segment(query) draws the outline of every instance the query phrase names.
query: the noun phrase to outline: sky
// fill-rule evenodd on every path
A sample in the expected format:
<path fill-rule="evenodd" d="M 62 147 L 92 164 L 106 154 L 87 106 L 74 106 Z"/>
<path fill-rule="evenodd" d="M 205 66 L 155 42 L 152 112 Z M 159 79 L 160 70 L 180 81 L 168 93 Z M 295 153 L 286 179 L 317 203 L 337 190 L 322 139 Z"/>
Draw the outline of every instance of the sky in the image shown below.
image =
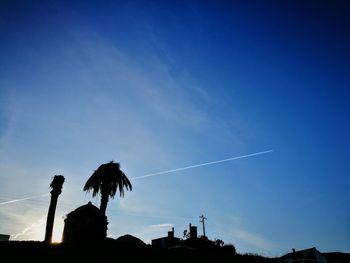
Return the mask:
<path fill-rule="evenodd" d="M 16 1 L 1 0 L 0 8 L 0 234 L 11 234 L 11 240 L 43 240 L 49 200 L 49 185 L 54 175 L 61 174 L 66 178 L 57 206 L 53 240 L 60 240 L 66 214 L 90 201 L 98 207 L 100 200 L 83 191 L 84 183 L 98 166 L 114 159 L 129 178 L 265 151 L 273 152 L 132 180 L 133 190 L 126 193 L 123 199 L 118 196 L 107 205 L 108 235 L 113 238 L 130 233 L 148 243 L 153 239 L 164 236 L 174 227 L 176 236 L 182 237 L 189 224 L 198 225 L 198 233 L 203 234 L 199 215 L 206 215 L 206 234 L 211 239 L 221 239 L 227 244 L 233 244 L 239 253 L 257 253 L 267 256 L 280 256 L 295 249 L 315 247 L 322 252 L 335 251 L 350 252 L 350 144 L 349 140 L 350 128 L 350 62 L 350 7 L 345 1 L 148 1 Z M 35 196 L 18 202 L 6 202 Z"/>

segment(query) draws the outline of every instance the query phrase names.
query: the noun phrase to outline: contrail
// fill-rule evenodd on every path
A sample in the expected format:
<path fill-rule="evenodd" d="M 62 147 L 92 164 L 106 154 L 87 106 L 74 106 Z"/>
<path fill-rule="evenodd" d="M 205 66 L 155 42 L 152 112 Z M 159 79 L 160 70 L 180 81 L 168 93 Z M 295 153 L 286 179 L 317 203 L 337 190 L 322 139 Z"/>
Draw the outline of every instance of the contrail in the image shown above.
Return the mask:
<path fill-rule="evenodd" d="M 130 178 L 130 180 L 134 180 L 141 179 L 154 176 L 166 174 L 179 171 L 195 168 L 210 165 L 225 162 L 234 160 L 246 158 L 259 155 L 265 154 L 273 152 L 273 150 L 265 150 L 267 151 L 263 151 L 249 154 L 240 156 L 233 157 L 225 159 L 209 162 L 198 164 L 193 165 L 179 168 L 169 170 L 153 173 L 148 174 L 136 177 Z"/>
<path fill-rule="evenodd" d="M 141 179 L 154 176 L 166 174 L 194 168 L 210 165 L 240 159 L 246 158 L 250 157 L 269 153 L 273 152 L 273 150 L 265 150 L 267 151 L 263 151 L 249 154 L 240 156 L 233 157 L 225 159 L 214 161 L 198 164 L 193 165 L 174 169 L 148 174 L 136 177 L 130 178 L 130 180 L 134 180 Z M 2 202 L 1 201 L 0 206 L 4 205 L 18 202 L 41 197 L 47 196 L 50 194 L 43 194 L 45 195 L 32 196 L 20 199 L 16 199 L 8 201 Z"/>
<path fill-rule="evenodd" d="M 18 202 L 26 200 L 33 199 L 46 196 L 50 195 L 48 194 L 43 194 L 45 195 L 32 196 L 20 199 L 16 199 L 8 201 L 2 202 L 1 201 L 0 206 L 4 205 Z"/>

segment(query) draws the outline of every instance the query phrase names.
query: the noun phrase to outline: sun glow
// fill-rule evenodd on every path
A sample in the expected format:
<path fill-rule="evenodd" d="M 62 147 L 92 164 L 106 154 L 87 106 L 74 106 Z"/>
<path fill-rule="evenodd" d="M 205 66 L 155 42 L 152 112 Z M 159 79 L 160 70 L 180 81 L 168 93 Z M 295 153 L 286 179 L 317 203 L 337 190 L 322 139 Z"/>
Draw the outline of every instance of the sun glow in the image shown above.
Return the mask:
<path fill-rule="evenodd" d="M 62 237 L 64 224 L 62 220 L 55 220 L 54 226 L 52 239 L 52 243 L 61 243 L 62 241 Z"/>
<path fill-rule="evenodd" d="M 17 233 L 11 236 L 12 241 L 13 240 L 33 240 L 42 241 L 44 240 L 45 232 L 46 220 L 45 216 L 31 224 L 25 227 L 24 229 Z M 61 243 L 62 241 L 62 237 L 64 224 L 63 220 L 55 220 L 52 239 L 52 243 Z"/>

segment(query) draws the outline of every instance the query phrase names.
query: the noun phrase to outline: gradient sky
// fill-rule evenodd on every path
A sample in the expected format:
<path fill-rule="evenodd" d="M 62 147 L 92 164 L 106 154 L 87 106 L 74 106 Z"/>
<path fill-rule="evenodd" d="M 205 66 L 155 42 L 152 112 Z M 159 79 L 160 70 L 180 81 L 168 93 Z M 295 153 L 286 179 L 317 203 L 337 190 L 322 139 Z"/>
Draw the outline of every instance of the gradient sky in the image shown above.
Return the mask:
<path fill-rule="evenodd" d="M 302 249 L 315 246 L 321 251 L 337 251 L 350 252 L 350 141 L 350 73 L 350 7 L 342 1 L 219 1 L 86 1 L 2 1 L 0 8 L 0 202 L 48 193 L 51 180 L 55 174 L 63 174 L 66 179 L 57 207 L 54 238 L 59 239 L 62 232 L 64 215 L 91 200 L 97 207 L 100 200 L 82 191 L 84 183 L 98 166 L 111 160 L 121 163 L 122 170 L 131 178 L 151 173 L 273 149 L 272 153 L 132 181 L 133 191 L 110 201 L 107 210 L 109 221 L 108 236 L 115 237 L 129 233 L 146 241 L 166 235 L 173 225 L 177 236 L 181 237 L 190 222 L 197 226 L 202 235 L 198 215 L 205 214 L 207 235 L 234 244 L 239 252 L 252 252 L 270 256 L 279 256 L 294 249 Z M 12 235 L 11 239 L 26 240 L 30 239 L 43 240 L 49 195 L 0 206 L 0 233 Z"/>

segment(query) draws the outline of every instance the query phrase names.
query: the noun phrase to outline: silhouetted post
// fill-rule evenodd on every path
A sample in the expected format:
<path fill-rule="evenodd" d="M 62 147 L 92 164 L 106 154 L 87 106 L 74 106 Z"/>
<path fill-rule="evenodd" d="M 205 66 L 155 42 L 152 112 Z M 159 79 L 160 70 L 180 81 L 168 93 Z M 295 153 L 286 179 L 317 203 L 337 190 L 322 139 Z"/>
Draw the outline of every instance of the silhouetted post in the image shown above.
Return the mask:
<path fill-rule="evenodd" d="M 206 216 L 205 218 L 203 214 L 198 218 L 202 219 L 198 222 L 201 222 L 203 227 L 203 236 L 206 237 L 205 230 L 205 220 L 207 220 Z"/>
<path fill-rule="evenodd" d="M 50 193 L 51 193 L 51 198 L 48 213 L 46 225 L 45 240 L 43 240 L 47 243 L 51 243 L 52 241 L 52 235 L 54 222 L 55 212 L 57 204 L 58 197 L 61 193 L 62 189 L 62 186 L 65 180 L 65 178 L 61 175 L 55 175 L 52 182 L 51 182 L 50 186 L 52 189 Z"/>

